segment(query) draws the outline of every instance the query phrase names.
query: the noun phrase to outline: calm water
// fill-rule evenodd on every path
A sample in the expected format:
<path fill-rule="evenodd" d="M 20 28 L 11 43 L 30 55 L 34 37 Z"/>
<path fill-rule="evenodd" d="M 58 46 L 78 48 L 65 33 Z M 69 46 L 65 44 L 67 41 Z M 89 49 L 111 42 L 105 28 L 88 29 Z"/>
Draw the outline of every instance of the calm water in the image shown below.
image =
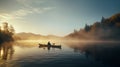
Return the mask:
<path fill-rule="evenodd" d="M 57 48 L 49 48 L 51 49 L 45 48 L 39 48 L 37 44 L 35 43 L 32 44 L 28 43 L 7 43 L 0 45 L 0 67 L 41 67 L 39 66 L 44 67 L 77 67 L 120 67 L 120 44 L 118 43 L 85 43 L 63 43 L 61 49 Z"/>

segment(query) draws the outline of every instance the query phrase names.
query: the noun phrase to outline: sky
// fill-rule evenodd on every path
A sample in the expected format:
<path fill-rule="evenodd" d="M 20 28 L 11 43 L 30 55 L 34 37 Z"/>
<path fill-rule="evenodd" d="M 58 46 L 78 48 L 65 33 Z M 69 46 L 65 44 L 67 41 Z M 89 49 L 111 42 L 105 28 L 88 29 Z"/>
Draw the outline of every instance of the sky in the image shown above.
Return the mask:
<path fill-rule="evenodd" d="M 101 20 L 102 16 L 106 18 L 107 18 L 115 14 L 120 12 L 120 0 L 0 0 L 0 23 L 7 22 L 15 27 L 16 33 L 23 32 L 30 32 L 43 35 L 53 35 L 64 36 L 68 34 L 73 32 L 75 28 L 77 30 L 84 28 L 85 24 L 92 25 L 90 24 L 94 24 L 93 23 Z"/>

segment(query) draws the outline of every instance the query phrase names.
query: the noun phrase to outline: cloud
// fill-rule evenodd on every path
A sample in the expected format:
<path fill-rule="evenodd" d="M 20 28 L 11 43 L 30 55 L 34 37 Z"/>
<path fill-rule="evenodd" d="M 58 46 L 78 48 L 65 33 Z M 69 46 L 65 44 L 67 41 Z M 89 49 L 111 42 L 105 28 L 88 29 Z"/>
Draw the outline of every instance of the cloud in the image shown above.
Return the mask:
<path fill-rule="evenodd" d="M 0 14 L 0 21 L 3 22 L 1 21 L 6 21 L 18 19 L 21 19 L 26 16 L 30 14 L 36 13 L 41 14 L 39 13 L 43 13 L 47 11 L 46 9 L 35 8 L 33 9 L 20 9 L 16 11 L 14 11 L 11 13 L 4 13 Z"/>
<path fill-rule="evenodd" d="M 42 1 L 44 0 L 38 0 L 40 1 L 36 0 L 35 1 L 31 0 L 15 0 L 18 2 L 22 5 L 20 9 L 15 10 L 10 13 L 4 13 L 0 14 L 0 20 L 1 22 L 6 21 L 10 22 L 8 21 L 13 20 L 23 19 L 26 15 L 27 16 L 31 14 L 39 14 L 44 13 L 51 10 L 55 8 L 56 7 L 49 7 L 51 6 L 45 7 L 47 6 L 43 7 L 38 7 L 40 6 L 36 7 L 32 5 L 33 2 L 38 4 L 39 3 L 46 3 Z"/>
<path fill-rule="evenodd" d="M 5 13 L 1 14 L 0 15 L 0 20 L 1 22 L 8 21 L 13 19 L 12 16 L 13 15 L 7 14 L 3 14 Z"/>
<path fill-rule="evenodd" d="M 45 0 L 15 0 L 23 6 L 23 7 L 28 8 L 33 8 L 34 7 L 33 4 L 37 5 L 35 4 L 41 4 L 45 3 Z"/>
<path fill-rule="evenodd" d="M 21 10 L 14 11 L 10 13 L 4 13 L 0 14 L 0 21 L 2 22 L 7 21 L 8 22 L 12 20 L 21 19 L 22 19 L 22 17 L 27 15 L 28 14 L 32 12 L 28 11 L 20 9 Z"/>

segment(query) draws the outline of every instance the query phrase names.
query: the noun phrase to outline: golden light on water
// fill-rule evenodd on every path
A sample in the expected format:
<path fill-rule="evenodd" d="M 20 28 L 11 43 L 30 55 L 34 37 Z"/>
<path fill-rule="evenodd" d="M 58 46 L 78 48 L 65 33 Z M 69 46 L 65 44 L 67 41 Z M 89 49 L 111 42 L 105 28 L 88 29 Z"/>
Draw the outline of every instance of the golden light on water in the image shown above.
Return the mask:
<path fill-rule="evenodd" d="M 55 40 L 46 39 L 42 40 L 20 40 L 16 42 L 21 43 L 34 43 L 39 44 L 37 43 L 47 44 L 48 41 L 51 41 L 51 43 L 56 43 L 57 42 L 58 43 L 62 40 Z"/>
<path fill-rule="evenodd" d="M 0 51 L 0 56 L 3 56 L 3 50 Z"/>

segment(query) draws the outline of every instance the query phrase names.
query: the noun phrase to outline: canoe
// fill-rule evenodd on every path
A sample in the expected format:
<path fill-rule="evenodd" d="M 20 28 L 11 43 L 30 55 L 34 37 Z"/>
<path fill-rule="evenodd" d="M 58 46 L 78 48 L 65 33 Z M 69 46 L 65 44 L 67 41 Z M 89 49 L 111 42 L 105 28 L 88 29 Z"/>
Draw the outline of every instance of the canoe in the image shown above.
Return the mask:
<path fill-rule="evenodd" d="M 39 47 L 50 47 L 57 48 L 61 48 L 61 45 L 51 45 L 43 44 L 39 44 Z"/>

